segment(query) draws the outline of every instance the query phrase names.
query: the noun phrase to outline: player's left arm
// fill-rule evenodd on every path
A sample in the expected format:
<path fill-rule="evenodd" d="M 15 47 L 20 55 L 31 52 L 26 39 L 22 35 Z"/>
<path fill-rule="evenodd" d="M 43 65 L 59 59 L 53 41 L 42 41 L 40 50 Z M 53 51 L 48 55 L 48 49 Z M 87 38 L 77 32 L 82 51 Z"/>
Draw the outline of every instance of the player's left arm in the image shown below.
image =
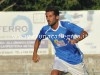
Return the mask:
<path fill-rule="evenodd" d="M 80 36 L 74 39 L 68 41 L 71 43 L 72 44 L 73 44 L 77 43 L 82 40 L 88 36 L 88 33 L 87 32 L 83 30 L 80 35 Z"/>

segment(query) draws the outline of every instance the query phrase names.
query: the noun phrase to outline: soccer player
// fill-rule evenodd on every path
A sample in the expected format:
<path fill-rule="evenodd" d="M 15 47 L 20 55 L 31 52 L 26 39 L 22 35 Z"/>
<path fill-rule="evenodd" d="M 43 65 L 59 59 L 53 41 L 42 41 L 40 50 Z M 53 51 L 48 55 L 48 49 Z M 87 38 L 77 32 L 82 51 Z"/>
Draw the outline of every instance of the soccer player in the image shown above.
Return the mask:
<path fill-rule="evenodd" d="M 39 34 L 35 42 L 34 47 L 33 57 L 32 58 L 34 62 L 38 62 L 39 60 L 39 55 L 37 53 L 38 49 L 42 39 L 46 38 L 47 37 L 49 38 L 53 45 L 55 49 L 55 56 L 54 61 L 53 68 L 51 72 L 51 75 L 61 75 L 62 71 L 63 72 L 67 73 L 68 72 L 72 74 L 73 75 L 88 75 L 84 64 L 83 61 L 83 54 L 80 50 L 76 45 L 76 43 L 77 43 L 82 40 L 89 35 L 88 34 L 83 28 L 82 28 L 74 24 L 67 21 L 60 21 L 59 18 L 59 10 L 54 6 L 50 6 L 46 8 L 46 13 L 45 13 L 48 24 L 41 29 Z M 74 35 L 79 35 L 76 37 L 74 37 Z M 42 36 L 44 37 L 41 37 Z"/>

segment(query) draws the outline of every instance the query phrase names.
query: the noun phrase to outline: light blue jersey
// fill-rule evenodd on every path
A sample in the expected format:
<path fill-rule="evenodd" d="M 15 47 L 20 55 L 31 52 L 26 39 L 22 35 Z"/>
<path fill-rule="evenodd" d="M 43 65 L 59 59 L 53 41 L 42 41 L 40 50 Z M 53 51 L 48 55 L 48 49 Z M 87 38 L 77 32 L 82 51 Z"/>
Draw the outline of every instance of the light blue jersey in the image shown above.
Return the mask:
<path fill-rule="evenodd" d="M 83 30 L 83 29 L 72 23 L 65 21 L 60 21 L 59 24 L 58 28 L 55 30 L 52 29 L 51 26 L 47 25 L 42 28 L 37 38 L 39 41 L 40 41 L 46 37 L 48 37 L 51 41 L 55 49 L 55 55 L 61 59 L 71 64 L 77 64 L 82 62 L 82 52 L 79 50 L 80 49 L 75 46 L 77 45 L 73 45 L 68 42 L 68 39 L 73 39 L 73 37 L 75 34 L 80 35 Z"/>

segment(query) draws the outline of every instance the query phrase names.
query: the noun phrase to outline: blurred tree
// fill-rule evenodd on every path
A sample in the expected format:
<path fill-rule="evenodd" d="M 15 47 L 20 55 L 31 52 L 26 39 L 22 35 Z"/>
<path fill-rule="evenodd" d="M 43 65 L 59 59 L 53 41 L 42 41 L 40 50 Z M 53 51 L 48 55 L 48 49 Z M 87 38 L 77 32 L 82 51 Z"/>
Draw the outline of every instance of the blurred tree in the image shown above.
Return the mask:
<path fill-rule="evenodd" d="M 95 6 L 95 2 L 92 0 L 78 0 L 80 5 L 81 9 L 86 9 L 87 10 L 88 9 L 92 9 L 93 6 Z"/>
<path fill-rule="evenodd" d="M 40 11 L 45 10 L 46 7 L 50 5 L 55 5 L 56 6 L 61 10 L 88 10 L 89 8 L 89 10 L 93 9 L 91 10 L 100 9 L 100 0 L 0 0 L 0 10 L 3 11 Z"/>
<path fill-rule="evenodd" d="M 11 8 L 16 4 L 16 0 L 1 0 L 0 3 L 0 10 L 3 10 L 1 11 L 5 10 L 5 11 L 10 9 Z"/>
<path fill-rule="evenodd" d="M 99 10 L 100 10 L 100 0 L 94 0 L 92 1 L 96 4 L 92 7 L 92 9 Z"/>

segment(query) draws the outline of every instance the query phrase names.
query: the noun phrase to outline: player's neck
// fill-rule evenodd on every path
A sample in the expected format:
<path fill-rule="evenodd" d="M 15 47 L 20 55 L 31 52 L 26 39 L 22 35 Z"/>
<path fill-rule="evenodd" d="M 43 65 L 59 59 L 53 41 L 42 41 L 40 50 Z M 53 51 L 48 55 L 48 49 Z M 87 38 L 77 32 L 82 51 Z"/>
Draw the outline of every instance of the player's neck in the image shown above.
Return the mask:
<path fill-rule="evenodd" d="M 55 30 L 58 28 L 58 24 L 60 23 L 56 22 L 53 26 L 50 27 Z"/>

